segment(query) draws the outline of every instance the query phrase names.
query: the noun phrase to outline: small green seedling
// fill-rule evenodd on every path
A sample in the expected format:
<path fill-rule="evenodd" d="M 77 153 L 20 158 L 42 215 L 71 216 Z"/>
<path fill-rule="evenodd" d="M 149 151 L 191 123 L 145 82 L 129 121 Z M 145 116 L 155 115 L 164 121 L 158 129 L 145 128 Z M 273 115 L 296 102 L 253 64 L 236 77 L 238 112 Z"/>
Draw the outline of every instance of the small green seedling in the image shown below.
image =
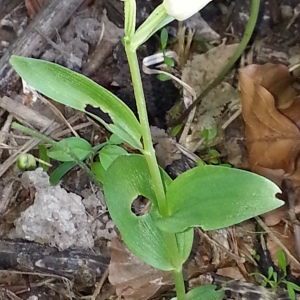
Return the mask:
<path fill-rule="evenodd" d="M 124 242 L 133 253 L 148 264 L 159 269 L 172 272 L 176 291 L 176 300 L 222 299 L 223 291 L 216 291 L 214 286 L 200 287 L 186 293 L 182 269 L 183 264 L 188 258 L 192 250 L 194 228 L 199 226 L 206 230 L 213 230 L 230 226 L 277 208 L 284 204 L 275 196 L 281 191 L 273 182 L 256 174 L 232 168 L 208 165 L 194 168 L 182 174 L 174 180 L 158 165 L 153 147 L 139 65 L 136 53 L 137 48 L 158 31 L 176 18 L 182 21 L 195 13 L 211 0 L 193 1 L 164 0 L 137 29 L 136 22 L 136 0 L 125 0 L 125 35 L 123 42 L 127 56 L 133 84 L 139 118 L 117 97 L 104 88 L 82 75 L 55 64 L 35 59 L 12 56 L 10 62 L 18 74 L 31 86 L 41 93 L 58 102 L 88 114 L 97 120 L 118 138 L 131 146 L 138 154 L 129 154 L 112 144 L 92 147 L 89 143 L 77 138 L 69 139 L 56 143 L 36 133 L 32 134 L 54 146 L 48 150 L 48 155 L 56 159 L 63 160 L 63 164 L 78 164 L 90 174 L 97 182 L 102 181 L 105 198 L 111 217 L 120 231 Z M 151 201 L 151 207 L 148 213 L 141 216 L 135 215 L 131 209 L 132 203 L 140 195 Z M 90 112 L 89 106 L 98 107 L 109 115 L 112 122 L 108 123 Z M 82 162 L 100 150 L 99 164 L 92 163 L 91 170 Z M 253 0 L 253 5 L 256 9 L 259 1 Z M 13 124 L 13 128 L 23 129 L 20 125 Z M 163 36 L 164 46 L 167 39 Z M 27 129 L 27 133 L 33 133 Z"/>
<path fill-rule="evenodd" d="M 285 286 L 287 289 L 289 296 L 291 300 L 295 300 L 296 299 L 296 295 L 295 291 L 300 292 L 300 286 L 296 285 L 295 283 L 291 282 L 286 279 L 287 275 L 287 264 L 286 257 L 284 252 L 281 248 L 278 252 L 277 257 L 279 266 L 281 271 L 282 271 L 282 276 L 281 274 L 280 278 L 278 274 L 271 265 L 268 269 L 268 275 L 266 276 L 260 273 L 253 273 L 249 275 L 256 275 L 262 278 L 263 281 L 262 281 L 261 285 L 265 287 L 270 286 L 273 291 L 275 291 L 281 286 Z"/>
<path fill-rule="evenodd" d="M 208 164 L 217 165 L 221 165 L 220 156 L 220 152 L 215 149 L 211 149 L 208 147 L 207 149 L 207 153 L 208 159 L 206 159 L 206 160 Z M 204 139 L 206 145 L 208 146 L 209 144 L 217 135 L 217 128 L 216 126 L 212 126 L 209 128 L 204 128 L 202 131 L 202 136 Z"/>
<path fill-rule="evenodd" d="M 84 139 L 76 137 L 66 138 L 56 144 L 47 150 L 47 155 L 51 158 L 63 163 L 54 170 L 50 176 L 50 181 L 52 185 L 57 184 L 63 176 L 78 164 L 78 160 L 83 161 L 87 159 L 91 161 L 90 167 L 92 172 L 97 180 L 101 183 L 103 183 L 105 171 L 114 160 L 119 156 L 129 154 L 122 147 L 118 146 L 122 141 L 119 137 L 112 135 L 108 141 L 93 147 Z M 93 160 L 98 153 L 99 162 Z"/>
<path fill-rule="evenodd" d="M 221 163 L 219 157 L 220 157 L 220 153 L 215 149 L 210 149 L 208 150 L 209 160 L 209 164 L 215 165 L 219 165 Z"/>
<path fill-rule="evenodd" d="M 216 126 L 212 126 L 209 128 L 204 128 L 202 131 L 202 136 L 204 139 L 206 143 L 207 144 L 214 139 L 217 135 L 217 128 Z"/>
<path fill-rule="evenodd" d="M 205 156 L 209 157 L 205 159 L 206 163 L 213 165 L 218 165 L 226 167 L 231 167 L 231 165 L 230 164 L 222 163 L 220 159 L 221 154 L 220 154 L 218 150 L 214 149 L 212 149 L 208 147 L 207 150 L 207 155 Z M 206 145 L 210 145 L 209 144 L 217 135 L 217 127 L 215 126 L 210 126 L 212 127 L 203 129 L 202 133 L 202 137 L 204 138 Z M 200 165 L 204 164 L 203 163 L 203 161 L 201 159 Z"/>
<path fill-rule="evenodd" d="M 66 138 L 58 142 L 33 131 L 18 124 L 13 124 L 13 127 L 42 140 L 46 143 L 53 145 L 48 150 L 43 143 L 39 148 L 40 157 L 39 162 L 41 168 L 42 166 L 45 172 L 49 167 L 50 157 L 62 163 L 50 174 L 50 183 L 54 185 L 58 184 L 62 177 L 72 169 L 78 165 L 82 167 L 96 180 L 100 183 L 102 183 L 104 179 L 104 174 L 111 163 L 121 155 L 128 155 L 127 151 L 118 145 L 124 142 L 122 139 L 114 134 L 104 143 L 92 147 L 87 141 L 81 138 L 77 137 Z M 20 170 L 24 171 L 28 170 L 32 170 L 36 168 L 36 159 L 30 154 L 21 154 L 17 160 L 17 164 Z M 82 162 L 88 159 L 90 160 L 91 173 Z M 98 153 L 99 162 L 93 160 Z"/>
<path fill-rule="evenodd" d="M 168 44 L 168 32 L 166 28 L 163 28 L 161 31 L 160 38 L 161 50 L 163 54 L 165 64 L 169 67 L 174 67 L 175 65 L 175 64 L 174 60 L 170 57 L 166 56 L 166 48 Z M 161 81 L 167 81 L 171 79 L 170 77 L 165 74 L 160 74 L 156 77 Z"/>
<path fill-rule="evenodd" d="M 172 107 L 168 113 L 169 117 L 171 120 L 175 120 L 178 116 L 183 107 L 182 102 L 178 102 Z M 181 123 L 172 128 L 171 135 L 174 137 L 176 137 L 182 129 L 183 128 L 183 124 Z"/>
<path fill-rule="evenodd" d="M 169 40 L 168 32 L 166 28 L 162 28 L 160 36 L 161 48 L 164 55 L 164 61 L 166 65 L 170 67 L 174 67 L 175 63 L 173 59 L 165 55 L 166 51 L 166 48 L 168 44 L 168 38 Z"/>

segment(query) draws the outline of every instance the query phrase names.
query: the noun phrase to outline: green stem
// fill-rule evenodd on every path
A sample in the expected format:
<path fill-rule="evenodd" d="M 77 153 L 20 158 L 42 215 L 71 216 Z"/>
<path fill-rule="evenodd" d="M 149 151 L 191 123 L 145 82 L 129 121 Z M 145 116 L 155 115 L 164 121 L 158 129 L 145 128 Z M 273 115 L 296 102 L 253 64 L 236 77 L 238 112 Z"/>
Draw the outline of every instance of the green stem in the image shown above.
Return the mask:
<path fill-rule="evenodd" d="M 125 49 L 129 65 L 134 91 L 141 127 L 144 151 L 143 151 L 151 176 L 157 201 L 157 205 L 160 213 L 165 218 L 168 214 L 168 210 L 164 187 L 153 147 L 145 100 L 139 65 L 136 52 L 130 45 L 130 41 L 124 39 L 125 43 Z M 169 252 L 169 256 L 174 266 L 179 266 L 178 257 L 179 259 L 178 250 L 178 246 L 176 236 L 175 234 L 163 232 L 164 238 Z M 177 300 L 185 300 L 185 293 L 183 277 L 179 271 L 173 271 L 173 273 L 176 291 L 178 293 Z"/>
<path fill-rule="evenodd" d="M 130 69 L 138 113 L 140 122 L 144 149 L 143 153 L 147 162 L 149 169 L 153 182 L 154 188 L 156 195 L 158 208 L 162 216 L 167 216 L 168 211 L 165 197 L 165 193 L 164 188 L 156 158 L 154 149 L 152 144 L 152 140 L 150 130 L 144 94 L 140 72 L 136 51 L 130 49 L 130 43 L 125 42 L 125 49 Z"/>
<path fill-rule="evenodd" d="M 247 23 L 243 37 L 238 47 L 231 58 L 218 75 L 204 90 L 198 98 L 183 112 L 179 118 L 175 120 L 170 122 L 169 126 L 175 126 L 183 122 L 195 106 L 199 104 L 200 102 L 210 91 L 221 83 L 223 79 L 232 68 L 243 53 L 249 42 L 255 28 L 258 16 L 260 5 L 260 0 L 252 0 L 250 14 L 248 23 Z"/>
<path fill-rule="evenodd" d="M 173 273 L 173 278 L 175 286 L 177 300 L 185 300 L 185 288 L 183 276 L 182 269 L 178 270 L 173 270 L 172 275 Z"/>
<path fill-rule="evenodd" d="M 75 162 L 90 176 L 94 183 L 98 185 L 98 181 L 95 177 L 94 175 L 86 165 L 67 147 L 62 147 L 59 143 L 48 137 L 40 133 L 30 129 L 15 122 L 12 123 L 12 128 L 20 131 L 24 133 L 40 140 L 44 142 L 53 146 L 56 146 L 67 153 L 68 155 L 72 157 Z"/>

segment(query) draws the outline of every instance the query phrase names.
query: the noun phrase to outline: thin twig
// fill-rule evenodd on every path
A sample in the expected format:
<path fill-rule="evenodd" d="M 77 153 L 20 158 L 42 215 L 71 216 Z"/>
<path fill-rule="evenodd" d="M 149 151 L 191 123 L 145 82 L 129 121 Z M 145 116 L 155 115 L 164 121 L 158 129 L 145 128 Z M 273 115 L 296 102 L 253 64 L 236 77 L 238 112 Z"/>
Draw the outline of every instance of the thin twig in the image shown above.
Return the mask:
<path fill-rule="evenodd" d="M 103 286 L 105 282 L 108 277 L 109 273 L 109 268 L 107 268 L 103 274 L 100 280 L 97 285 L 95 290 L 91 298 L 91 300 L 96 300 L 97 296 L 100 294 L 102 286 Z"/>

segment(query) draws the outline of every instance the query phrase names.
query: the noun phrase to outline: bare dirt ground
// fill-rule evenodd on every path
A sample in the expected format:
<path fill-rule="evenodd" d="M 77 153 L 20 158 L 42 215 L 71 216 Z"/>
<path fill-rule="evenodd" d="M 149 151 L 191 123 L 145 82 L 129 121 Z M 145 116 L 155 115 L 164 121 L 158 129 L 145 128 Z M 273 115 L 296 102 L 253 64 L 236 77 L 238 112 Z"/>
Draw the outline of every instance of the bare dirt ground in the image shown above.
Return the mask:
<path fill-rule="evenodd" d="M 52 160 L 45 164 L 40 141 L 10 128 L 13 122 L 18 122 L 57 141 L 70 136 L 82 136 L 94 146 L 103 143 L 109 138 L 109 134 L 99 123 L 83 114 L 44 97 L 21 81 L 8 62 L 11 55 L 38 58 L 59 64 L 87 76 L 119 97 L 136 113 L 136 109 L 126 56 L 122 44 L 124 16 L 122 2 L 117 0 L 0 0 L 0 294 L 0 299 L 146 299 L 171 299 L 174 295 L 172 278 L 168 273 L 153 269 L 132 255 L 124 245 L 108 213 L 102 191 L 81 168 L 75 167 L 54 186 L 49 184 L 49 177 L 59 165 L 58 161 Z M 228 164 L 236 168 L 250 170 L 272 180 L 281 187 L 286 205 L 280 209 L 229 228 L 211 232 L 196 229 L 193 251 L 184 268 L 187 288 L 212 283 L 225 290 L 225 299 L 290 299 L 286 283 L 263 287 L 262 275 L 268 276 L 271 267 L 287 281 L 299 285 L 300 251 L 297 215 L 300 211 L 298 189 L 300 185 L 299 172 L 300 129 L 299 110 L 300 8 L 297 0 L 276 0 L 262 1 L 259 16 L 254 33 L 245 51 L 232 70 L 201 101 L 180 124 L 182 128 L 173 136 L 172 126 L 191 102 L 180 84 L 176 80 L 162 81 L 156 75 L 163 69 L 186 83 L 198 97 L 221 72 L 241 41 L 249 17 L 251 0 L 232 1 L 214 0 L 207 7 L 184 23 L 184 29 L 174 22 L 167 26 L 169 37 L 167 48 L 180 57 L 173 68 L 147 64 L 148 57 L 162 50 L 159 33 L 151 38 L 138 52 L 152 133 L 158 161 L 173 178 L 196 165 L 200 160 L 207 164 Z M 41 168 L 23 173 L 17 168 L 16 161 L 21 153 L 32 153 Z M 161 1 L 137 1 L 138 8 L 137 23 L 140 24 Z M 276 256 L 281 248 L 287 259 L 287 274 L 283 275 Z M 103 112 L 94 109 L 95 114 L 109 121 Z M 144 203 L 142 198 L 135 210 L 140 210 Z M 190 46 L 185 45 L 188 37 L 192 37 Z"/>

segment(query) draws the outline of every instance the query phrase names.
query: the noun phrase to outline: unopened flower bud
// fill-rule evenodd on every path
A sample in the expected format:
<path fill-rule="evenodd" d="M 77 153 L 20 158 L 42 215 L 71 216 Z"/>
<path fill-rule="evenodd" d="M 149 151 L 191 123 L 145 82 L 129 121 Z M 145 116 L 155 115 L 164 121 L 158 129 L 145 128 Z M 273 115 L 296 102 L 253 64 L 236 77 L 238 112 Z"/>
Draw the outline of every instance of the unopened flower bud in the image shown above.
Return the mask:
<path fill-rule="evenodd" d="M 33 155 L 26 153 L 21 153 L 18 158 L 17 163 L 18 168 L 22 171 L 30 170 L 34 170 L 36 167 L 36 160 Z"/>

